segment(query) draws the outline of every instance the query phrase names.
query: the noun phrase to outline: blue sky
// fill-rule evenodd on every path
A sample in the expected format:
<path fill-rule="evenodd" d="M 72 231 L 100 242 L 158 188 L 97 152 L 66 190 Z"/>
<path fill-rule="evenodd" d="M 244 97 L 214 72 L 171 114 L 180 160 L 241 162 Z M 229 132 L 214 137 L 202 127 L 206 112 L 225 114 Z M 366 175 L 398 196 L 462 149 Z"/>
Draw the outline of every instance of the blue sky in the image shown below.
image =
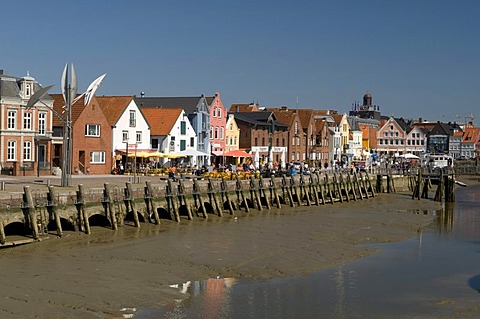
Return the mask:
<path fill-rule="evenodd" d="M 60 79 L 65 63 L 74 63 L 80 87 L 83 91 L 99 74 L 108 73 L 97 95 L 139 95 L 142 90 L 149 96 L 192 96 L 221 94 L 224 104 L 257 102 L 265 106 L 282 106 L 309 108 L 332 108 L 342 112 L 349 111 L 353 101 L 360 101 L 367 90 L 383 114 L 414 118 L 422 117 L 432 121 L 463 120 L 472 113 L 477 117 L 480 98 L 480 0 L 425 0 L 263 1 L 194 1 L 52 0 L 40 1 L 9 1 L 2 5 L 2 35 L 0 55 L 0 69 L 5 69 L 10 75 L 23 76 L 27 71 L 43 85 L 55 84 L 52 93 L 60 92 Z"/>

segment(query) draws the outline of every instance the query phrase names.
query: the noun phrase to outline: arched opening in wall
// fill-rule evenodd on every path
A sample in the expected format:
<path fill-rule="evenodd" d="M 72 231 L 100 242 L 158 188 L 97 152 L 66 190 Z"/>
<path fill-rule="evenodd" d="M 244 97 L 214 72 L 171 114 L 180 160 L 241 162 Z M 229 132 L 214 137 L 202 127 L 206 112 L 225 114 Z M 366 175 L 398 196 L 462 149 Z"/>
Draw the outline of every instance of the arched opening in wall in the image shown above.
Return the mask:
<path fill-rule="evenodd" d="M 245 198 L 245 201 L 242 201 L 241 205 L 239 206 L 244 207 L 255 208 L 253 201 L 249 198 Z M 247 205 L 249 206 L 246 206 Z"/>
<path fill-rule="evenodd" d="M 95 214 L 93 215 L 92 215 L 88 218 L 89 224 L 92 228 L 92 226 L 107 227 L 111 227 L 110 221 L 103 215 L 99 214 Z"/>
<path fill-rule="evenodd" d="M 31 235 L 31 232 L 29 228 L 25 226 L 26 225 L 22 222 L 13 222 L 3 227 L 4 228 L 6 237 L 7 236 L 13 236 L 11 235 L 24 236 Z"/>
<path fill-rule="evenodd" d="M 162 219 L 173 220 L 171 215 L 170 214 L 167 209 L 160 207 L 156 209 L 160 219 Z"/>
<path fill-rule="evenodd" d="M 286 204 L 285 200 L 282 196 L 278 196 L 278 197 L 280 204 Z M 277 204 L 276 201 L 275 197 L 272 202 L 272 204 Z"/>
<path fill-rule="evenodd" d="M 129 222 L 134 222 L 134 216 L 132 211 L 128 212 L 130 213 L 127 213 L 124 219 L 124 221 Z M 143 216 L 140 212 L 137 211 L 136 213 L 138 217 L 140 223 L 141 222 L 145 222 L 145 220 Z"/>
<path fill-rule="evenodd" d="M 224 210 L 229 210 L 229 208 L 228 201 L 227 201 L 225 202 L 224 202 L 223 206 Z M 233 201 L 230 201 L 231 206 L 233 210 L 237 210 L 238 209 Z"/>
<path fill-rule="evenodd" d="M 204 202 L 204 206 L 207 214 L 214 214 L 214 209 L 212 205 L 208 202 Z M 202 209 L 200 208 L 200 212 L 202 213 L 204 212 L 201 212 Z"/>
<path fill-rule="evenodd" d="M 179 214 L 179 215 L 184 217 L 188 217 L 188 210 L 186 205 L 182 205 L 178 208 Z"/>
<path fill-rule="evenodd" d="M 64 218 L 60 218 L 60 222 L 62 230 L 63 231 L 75 231 L 74 225 L 68 220 Z M 57 226 L 55 220 L 50 220 L 47 226 L 48 233 L 49 232 L 56 232 L 57 230 Z"/>

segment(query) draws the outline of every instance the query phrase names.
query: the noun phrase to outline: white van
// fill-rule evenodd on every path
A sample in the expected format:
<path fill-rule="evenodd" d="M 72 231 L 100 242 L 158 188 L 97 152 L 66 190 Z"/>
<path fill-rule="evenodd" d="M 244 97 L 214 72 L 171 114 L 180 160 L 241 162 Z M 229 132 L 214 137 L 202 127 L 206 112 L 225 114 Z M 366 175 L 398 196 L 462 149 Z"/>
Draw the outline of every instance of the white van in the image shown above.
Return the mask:
<path fill-rule="evenodd" d="M 433 169 L 437 168 L 452 167 L 453 167 L 453 159 L 451 156 L 443 154 L 430 154 L 425 156 L 425 162 L 427 166 Z"/>

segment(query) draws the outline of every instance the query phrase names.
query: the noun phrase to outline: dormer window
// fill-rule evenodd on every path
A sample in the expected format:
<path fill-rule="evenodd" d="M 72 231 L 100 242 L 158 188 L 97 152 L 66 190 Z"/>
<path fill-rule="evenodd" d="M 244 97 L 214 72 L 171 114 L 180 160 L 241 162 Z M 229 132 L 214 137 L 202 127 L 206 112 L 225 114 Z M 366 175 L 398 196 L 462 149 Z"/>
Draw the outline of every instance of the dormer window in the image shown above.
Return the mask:
<path fill-rule="evenodd" d="M 26 97 L 30 97 L 31 93 L 31 86 L 30 84 L 26 84 L 25 89 L 25 93 Z"/>

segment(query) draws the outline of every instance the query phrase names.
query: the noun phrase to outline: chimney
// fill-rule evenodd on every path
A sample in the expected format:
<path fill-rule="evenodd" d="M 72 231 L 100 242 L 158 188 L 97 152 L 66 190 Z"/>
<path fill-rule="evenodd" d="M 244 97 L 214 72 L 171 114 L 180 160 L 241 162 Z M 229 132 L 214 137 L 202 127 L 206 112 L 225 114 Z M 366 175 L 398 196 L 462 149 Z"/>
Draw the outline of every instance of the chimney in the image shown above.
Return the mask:
<path fill-rule="evenodd" d="M 420 117 L 418 120 L 418 123 L 421 124 L 423 123 L 423 118 Z"/>

